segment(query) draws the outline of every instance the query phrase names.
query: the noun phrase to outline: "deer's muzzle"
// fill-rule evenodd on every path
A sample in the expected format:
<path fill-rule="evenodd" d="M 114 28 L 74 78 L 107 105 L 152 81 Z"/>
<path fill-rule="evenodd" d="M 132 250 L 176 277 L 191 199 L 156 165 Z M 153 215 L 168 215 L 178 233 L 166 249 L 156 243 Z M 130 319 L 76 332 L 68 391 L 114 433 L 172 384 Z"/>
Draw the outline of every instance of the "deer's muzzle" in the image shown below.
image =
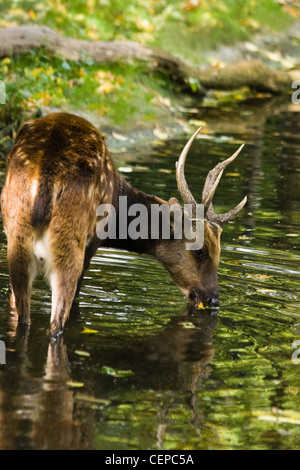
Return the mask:
<path fill-rule="evenodd" d="M 217 292 L 211 292 L 208 290 L 201 290 L 193 286 L 190 290 L 188 299 L 193 306 L 197 308 L 215 308 L 219 307 L 219 293 Z"/>

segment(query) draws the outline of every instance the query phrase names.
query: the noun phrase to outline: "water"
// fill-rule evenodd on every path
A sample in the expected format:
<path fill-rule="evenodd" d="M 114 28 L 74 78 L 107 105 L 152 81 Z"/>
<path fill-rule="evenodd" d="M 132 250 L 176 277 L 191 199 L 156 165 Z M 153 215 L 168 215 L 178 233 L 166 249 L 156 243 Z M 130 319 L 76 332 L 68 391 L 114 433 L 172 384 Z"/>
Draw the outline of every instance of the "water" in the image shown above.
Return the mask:
<path fill-rule="evenodd" d="M 36 282 L 32 302 L 32 325 L 28 332 L 19 327 L 7 309 L 8 278 L 5 237 L 1 234 L 0 269 L 0 338 L 6 342 L 6 365 L 0 365 L 0 449 L 152 449 L 298 449 L 300 442 L 300 417 L 299 404 L 300 366 L 297 362 L 297 349 L 293 342 L 300 339 L 299 283 L 300 265 L 300 209 L 300 132 L 299 109 L 286 100 L 250 101 L 233 107 L 209 108 L 204 117 L 190 113 L 191 120 L 206 120 L 207 130 L 194 145 L 188 159 L 186 175 L 195 197 L 200 201 L 203 181 L 207 173 L 219 160 L 227 157 L 244 141 L 246 146 L 236 162 L 227 168 L 215 197 L 215 212 L 228 211 L 247 194 L 248 202 L 246 208 L 235 221 L 225 227 L 222 236 L 222 252 L 219 273 L 221 305 L 218 315 L 188 310 L 185 300 L 162 267 L 149 257 L 113 250 L 98 251 L 86 276 L 79 305 L 75 306 L 61 341 L 54 344 L 48 340 L 50 293 L 43 279 Z M 180 138 L 113 154 L 114 158 L 132 185 L 164 198 L 178 197 L 173 167 L 186 138 Z"/>

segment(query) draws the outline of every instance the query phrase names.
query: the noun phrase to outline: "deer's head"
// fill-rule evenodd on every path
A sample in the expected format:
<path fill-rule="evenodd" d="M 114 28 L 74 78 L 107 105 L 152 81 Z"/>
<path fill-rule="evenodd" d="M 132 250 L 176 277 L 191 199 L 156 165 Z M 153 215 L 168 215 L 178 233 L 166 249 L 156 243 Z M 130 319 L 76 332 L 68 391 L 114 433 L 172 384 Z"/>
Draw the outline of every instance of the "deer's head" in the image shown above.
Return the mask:
<path fill-rule="evenodd" d="M 194 306 L 199 308 L 210 307 L 218 307 L 219 303 L 218 276 L 218 269 L 221 249 L 220 244 L 220 238 L 222 230 L 225 224 L 234 219 L 247 201 L 247 196 L 234 208 L 228 212 L 223 214 L 215 214 L 212 202 L 216 190 L 224 170 L 237 156 L 240 152 L 243 146 L 242 144 L 239 149 L 230 157 L 224 161 L 217 164 L 214 169 L 209 172 L 206 178 L 202 193 L 202 202 L 204 209 L 204 241 L 202 246 L 193 250 L 186 250 L 184 247 L 186 240 L 172 240 L 172 245 L 165 248 L 161 246 L 162 253 L 161 260 L 170 274 L 176 284 Z M 182 152 L 176 165 L 176 176 L 178 189 L 184 204 L 188 204 L 194 208 L 196 207 L 197 203 L 189 188 L 185 178 L 184 169 L 186 157 L 192 144 L 200 129 L 198 129 L 186 144 Z"/>

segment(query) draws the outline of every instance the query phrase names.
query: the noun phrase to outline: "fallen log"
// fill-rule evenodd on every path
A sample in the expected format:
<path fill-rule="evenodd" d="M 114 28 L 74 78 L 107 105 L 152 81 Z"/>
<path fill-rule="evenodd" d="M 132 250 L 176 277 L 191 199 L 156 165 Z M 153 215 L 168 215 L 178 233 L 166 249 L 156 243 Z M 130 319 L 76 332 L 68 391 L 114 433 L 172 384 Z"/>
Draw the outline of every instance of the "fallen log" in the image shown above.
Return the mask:
<path fill-rule="evenodd" d="M 128 61 L 136 60 L 146 62 L 148 66 L 167 73 L 170 78 L 180 84 L 184 89 L 190 89 L 191 80 L 198 83 L 195 91 L 203 95 L 207 89 L 229 90 L 247 86 L 253 90 L 274 93 L 285 93 L 291 91 L 291 78 L 287 72 L 282 70 L 272 70 L 259 60 L 245 60 L 227 66 L 223 68 L 209 67 L 204 69 L 191 66 L 180 59 L 162 50 L 130 41 L 112 41 L 104 42 L 83 40 L 62 36 L 46 26 L 25 25 L 9 28 L 0 28 L 0 57 L 11 56 L 18 54 L 24 54 L 31 50 L 36 50 L 43 48 L 52 54 L 71 61 L 89 58 L 96 63 L 104 63 L 110 61 Z"/>

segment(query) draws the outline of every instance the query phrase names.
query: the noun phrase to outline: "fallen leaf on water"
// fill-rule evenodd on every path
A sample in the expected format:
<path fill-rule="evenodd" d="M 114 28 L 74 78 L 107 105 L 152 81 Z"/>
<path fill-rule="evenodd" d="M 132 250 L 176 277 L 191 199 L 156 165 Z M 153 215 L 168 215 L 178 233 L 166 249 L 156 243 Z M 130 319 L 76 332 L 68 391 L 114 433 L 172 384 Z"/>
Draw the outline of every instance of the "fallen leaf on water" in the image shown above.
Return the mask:
<path fill-rule="evenodd" d="M 197 328 L 193 323 L 189 322 L 182 322 L 181 324 L 183 328 L 189 329 L 193 329 Z"/>
<path fill-rule="evenodd" d="M 131 167 L 118 167 L 118 170 L 119 172 L 130 173 L 133 171 Z"/>
<path fill-rule="evenodd" d="M 90 353 L 83 351 L 79 350 L 75 350 L 75 354 L 82 356 L 89 357 L 90 355 Z"/>
<path fill-rule="evenodd" d="M 94 334 L 98 333 L 98 330 L 91 329 L 85 328 L 81 331 L 81 334 Z"/>
<path fill-rule="evenodd" d="M 67 382 L 68 387 L 69 386 L 75 388 L 83 387 L 84 385 L 85 384 L 81 382 L 71 381 L 73 380 Z"/>
<path fill-rule="evenodd" d="M 92 396 L 79 393 L 77 394 L 76 395 L 76 400 L 78 400 L 86 402 L 93 404 L 108 405 L 112 402 L 111 401 L 106 399 L 101 398 L 97 398 Z"/>
<path fill-rule="evenodd" d="M 205 309 L 205 307 L 202 301 L 201 300 L 197 307 L 197 309 Z"/>
<path fill-rule="evenodd" d="M 276 290 L 272 289 L 263 288 L 259 288 L 258 287 L 257 292 L 264 294 L 272 293 L 276 293 Z"/>

